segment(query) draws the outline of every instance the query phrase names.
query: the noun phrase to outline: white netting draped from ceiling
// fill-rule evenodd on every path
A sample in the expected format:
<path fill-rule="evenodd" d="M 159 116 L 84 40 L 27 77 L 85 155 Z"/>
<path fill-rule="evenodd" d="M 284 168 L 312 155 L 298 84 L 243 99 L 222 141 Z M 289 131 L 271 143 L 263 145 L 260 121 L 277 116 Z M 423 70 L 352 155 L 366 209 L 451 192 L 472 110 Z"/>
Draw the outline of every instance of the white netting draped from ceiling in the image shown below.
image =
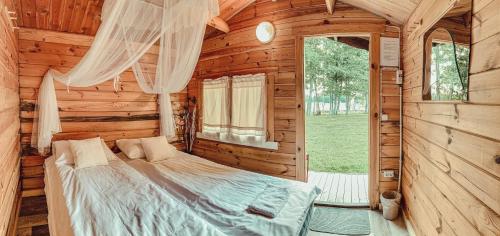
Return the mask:
<path fill-rule="evenodd" d="M 140 87 L 146 93 L 159 94 L 161 134 L 172 137 L 175 133 L 175 128 L 169 94 L 178 92 L 185 88 L 191 77 L 197 62 L 200 53 L 207 22 L 219 14 L 218 0 L 105 0 L 102 11 L 102 23 L 89 50 L 79 63 L 67 73 L 61 73 L 53 69 L 47 71 L 40 86 L 33 125 L 32 146 L 44 153 L 50 145 L 54 133 L 62 132 L 58 109 L 54 79 L 68 86 L 81 87 L 89 87 L 113 79 L 118 79 L 120 74 L 131 67 Z M 139 60 L 159 40 L 159 54 L 156 69 L 144 66 Z"/>

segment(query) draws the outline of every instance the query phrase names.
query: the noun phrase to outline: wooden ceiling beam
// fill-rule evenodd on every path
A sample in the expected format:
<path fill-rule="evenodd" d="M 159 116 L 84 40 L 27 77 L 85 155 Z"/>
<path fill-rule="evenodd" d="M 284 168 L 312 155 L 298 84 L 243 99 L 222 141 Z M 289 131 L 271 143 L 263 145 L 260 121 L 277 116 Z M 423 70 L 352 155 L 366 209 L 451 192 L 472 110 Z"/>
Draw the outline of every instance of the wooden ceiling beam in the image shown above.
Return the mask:
<path fill-rule="evenodd" d="M 214 17 L 207 23 L 208 25 L 213 27 L 225 33 L 228 33 L 230 30 L 229 26 L 222 18 L 218 17 Z"/>
<path fill-rule="evenodd" d="M 337 1 L 335 0 L 325 0 L 326 6 L 329 14 L 333 15 L 335 9 L 335 5 Z"/>
<path fill-rule="evenodd" d="M 337 37 L 337 41 L 348 45 L 355 48 L 362 49 L 368 51 L 369 49 L 369 40 L 361 37 Z M 329 37 L 329 39 L 336 40 L 333 38 Z"/>
<path fill-rule="evenodd" d="M 221 21 L 221 20 L 226 22 L 230 20 L 231 18 L 256 1 L 257 0 L 219 0 L 220 15 L 219 16 L 220 20 L 216 18 L 216 21 Z M 209 26 L 213 26 L 212 27 L 208 27 L 205 33 L 205 38 L 208 38 L 221 34 L 220 32 L 224 32 L 227 33 L 226 31 L 219 29 L 215 30 L 217 29 L 211 28 L 214 27 L 209 21 Z M 227 27 L 227 28 L 224 25 L 222 29 L 226 29 L 229 31 L 229 27 Z"/>
<path fill-rule="evenodd" d="M 222 19 L 227 21 L 247 7 L 251 4 L 255 2 L 257 0 L 219 0 L 220 12 L 220 16 Z"/>

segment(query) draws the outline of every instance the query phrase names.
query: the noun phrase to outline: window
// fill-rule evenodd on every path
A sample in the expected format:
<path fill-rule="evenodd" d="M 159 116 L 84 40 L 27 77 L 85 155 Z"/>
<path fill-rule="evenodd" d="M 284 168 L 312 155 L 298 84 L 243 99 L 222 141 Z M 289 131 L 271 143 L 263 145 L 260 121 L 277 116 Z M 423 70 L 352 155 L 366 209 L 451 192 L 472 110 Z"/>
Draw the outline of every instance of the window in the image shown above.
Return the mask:
<path fill-rule="evenodd" d="M 457 43 L 451 32 L 444 28 L 437 28 L 428 35 L 426 43 L 425 66 L 423 85 L 423 100 L 438 100 L 443 101 L 460 100 L 467 100 L 469 57 L 470 51 L 468 45 Z"/>
<path fill-rule="evenodd" d="M 203 120 L 202 133 L 214 138 L 226 138 L 229 133 L 230 122 L 229 103 L 229 77 L 223 77 L 215 80 L 207 80 L 203 81 Z"/>
<path fill-rule="evenodd" d="M 468 100 L 470 59 L 471 50 L 472 12 L 472 0 L 458 6 L 458 5 L 451 9 L 424 34 L 423 66 L 422 93 L 422 99 L 432 101 L 450 101 L 459 102 Z"/>
<path fill-rule="evenodd" d="M 231 80 L 228 76 L 213 80 L 204 80 L 202 89 L 203 97 L 202 103 L 203 117 L 202 133 L 197 136 L 208 139 L 226 142 L 266 148 L 277 149 L 277 143 L 267 142 L 266 137 L 266 77 L 263 73 L 254 75 L 234 76 Z"/>
<path fill-rule="evenodd" d="M 467 82 L 469 48 L 462 45 L 453 45 L 452 43 L 442 42 L 433 42 L 432 45 L 430 81 L 429 91 L 425 90 L 426 94 L 430 94 L 430 98 L 433 100 L 467 100 Z M 454 50 L 457 52 L 453 55 Z"/>
<path fill-rule="evenodd" d="M 237 139 L 241 142 L 252 143 L 261 142 L 265 142 L 265 108 L 266 104 L 265 99 L 265 77 L 262 73 L 258 75 L 240 76 L 235 76 L 232 81 L 232 92 L 231 115 L 231 132 L 232 138 Z"/>

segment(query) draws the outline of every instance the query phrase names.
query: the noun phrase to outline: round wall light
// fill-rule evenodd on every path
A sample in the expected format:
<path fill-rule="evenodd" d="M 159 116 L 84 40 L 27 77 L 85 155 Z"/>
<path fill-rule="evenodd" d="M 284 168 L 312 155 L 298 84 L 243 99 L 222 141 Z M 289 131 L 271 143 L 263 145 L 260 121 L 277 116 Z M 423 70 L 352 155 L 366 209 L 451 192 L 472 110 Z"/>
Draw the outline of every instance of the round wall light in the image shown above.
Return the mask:
<path fill-rule="evenodd" d="M 256 29 L 256 36 L 259 41 L 265 44 L 270 42 L 274 39 L 275 35 L 275 29 L 273 24 L 269 22 L 265 21 L 260 23 L 259 24 Z"/>

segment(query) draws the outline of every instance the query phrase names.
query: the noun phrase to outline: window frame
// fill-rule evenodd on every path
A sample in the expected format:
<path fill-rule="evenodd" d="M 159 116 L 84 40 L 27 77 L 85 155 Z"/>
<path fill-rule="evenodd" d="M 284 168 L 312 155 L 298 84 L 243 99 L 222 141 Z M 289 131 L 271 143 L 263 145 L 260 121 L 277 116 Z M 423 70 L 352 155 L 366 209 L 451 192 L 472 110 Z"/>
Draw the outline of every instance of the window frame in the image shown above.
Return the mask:
<path fill-rule="evenodd" d="M 266 135 L 264 143 L 255 143 L 239 142 L 235 140 L 226 139 L 222 139 L 205 135 L 202 133 L 203 127 L 203 115 L 198 116 L 198 124 L 196 136 L 197 138 L 202 139 L 238 145 L 274 150 L 278 150 L 278 142 L 275 141 L 274 122 L 274 82 L 278 72 L 257 72 L 255 73 L 246 73 L 226 75 L 230 77 L 229 90 L 229 103 L 230 121 L 232 121 L 232 77 L 236 76 L 254 74 L 265 74 L 265 87 L 264 91 L 266 92 L 266 111 L 264 115 Z M 207 77 L 198 81 L 198 97 L 197 108 L 200 114 L 203 114 L 203 80 L 208 79 L 215 79 L 224 76 L 224 75 L 216 77 Z"/>
<path fill-rule="evenodd" d="M 429 41 L 431 34 L 440 29 L 446 30 L 452 40 L 450 44 L 467 45 L 462 43 L 457 43 L 455 40 L 455 35 L 447 29 L 442 27 L 438 27 L 434 26 L 428 30 L 425 34 L 423 38 L 423 43 L 424 47 L 423 52 L 423 63 L 422 86 L 422 92 L 421 96 L 423 101 L 430 102 L 440 102 L 463 103 L 469 101 L 470 73 L 470 69 L 471 63 L 470 63 L 472 48 L 471 44 L 469 42 L 469 59 L 467 81 L 466 86 L 463 92 L 465 96 L 464 99 L 434 99 L 432 95 L 431 77 L 432 59 L 433 51 L 432 41 Z M 426 93 L 424 92 L 427 87 L 429 91 Z"/>

